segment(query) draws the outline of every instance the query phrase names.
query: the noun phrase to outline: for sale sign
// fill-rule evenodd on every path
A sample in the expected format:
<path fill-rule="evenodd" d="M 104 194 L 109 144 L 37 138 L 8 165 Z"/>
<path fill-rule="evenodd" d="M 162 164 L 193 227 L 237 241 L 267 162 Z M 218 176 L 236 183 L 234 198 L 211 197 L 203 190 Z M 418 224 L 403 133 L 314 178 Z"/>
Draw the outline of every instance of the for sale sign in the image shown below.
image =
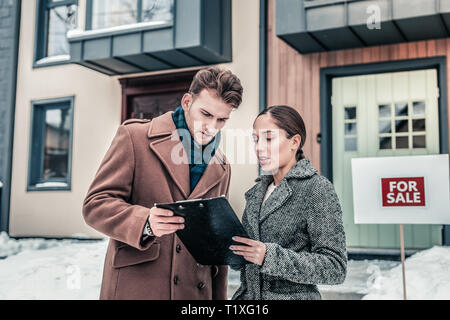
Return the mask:
<path fill-rule="evenodd" d="M 413 177 L 409 178 L 381 178 L 382 196 L 382 207 L 388 207 L 410 206 L 425 207 L 425 196 L 424 177 Z"/>
<path fill-rule="evenodd" d="M 356 224 L 450 224 L 449 157 L 446 153 L 445 155 L 411 156 L 360 158 L 352 159 L 352 173 L 353 207 L 354 220 Z"/>

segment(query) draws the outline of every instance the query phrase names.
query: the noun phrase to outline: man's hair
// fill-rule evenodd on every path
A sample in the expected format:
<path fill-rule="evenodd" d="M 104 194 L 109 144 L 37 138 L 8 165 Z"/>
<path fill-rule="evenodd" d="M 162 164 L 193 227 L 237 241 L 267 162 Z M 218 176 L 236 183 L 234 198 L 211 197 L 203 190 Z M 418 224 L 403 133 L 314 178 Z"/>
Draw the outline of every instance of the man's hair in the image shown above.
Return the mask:
<path fill-rule="evenodd" d="M 218 98 L 221 98 L 226 103 L 236 109 L 239 107 L 242 102 L 243 87 L 238 77 L 228 70 L 224 70 L 217 67 L 210 67 L 201 70 L 195 75 L 191 84 L 189 91 L 195 98 L 203 89 L 207 89 L 215 91 Z"/>

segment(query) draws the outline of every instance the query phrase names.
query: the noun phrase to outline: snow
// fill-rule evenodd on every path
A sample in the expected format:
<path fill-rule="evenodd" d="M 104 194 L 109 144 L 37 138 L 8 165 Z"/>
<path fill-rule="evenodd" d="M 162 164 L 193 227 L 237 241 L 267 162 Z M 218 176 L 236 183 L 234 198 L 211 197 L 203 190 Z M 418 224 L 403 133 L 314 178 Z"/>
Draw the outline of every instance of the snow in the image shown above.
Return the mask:
<path fill-rule="evenodd" d="M 408 300 L 446 300 L 450 299 L 450 247 L 436 246 L 430 249 L 416 253 L 405 261 L 406 292 Z M 367 295 L 362 298 L 366 300 L 398 300 L 403 299 L 402 274 L 401 264 L 400 264 L 385 274 L 377 276 L 370 287 Z"/>
<path fill-rule="evenodd" d="M 16 240 L 11 238 L 5 233 L 0 233 L 0 300 L 18 299 L 45 300 L 95 300 L 99 298 L 103 266 L 108 240 L 86 240 L 24 239 Z M 319 285 L 319 290 L 323 293 L 337 293 L 346 297 L 355 294 L 357 298 L 369 299 L 402 299 L 402 280 L 401 265 L 395 261 L 371 260 L 358 261 L 350 260 L 348 264 L 348 272 L 346 280 L 343 284 L 336 286 Z M 436 246 L 430 249 L 419 252 L 410 257 L 406 261 L 406 274 L 408 299 L 450 299 L 450 247 Z M 229 299 L 239 286 L 239 272 L 229 269 L 228 288 Z M 330 294 L 329 298 L 336 295 Z"/>
<path fill-rule="evenodd" d="M 369 289 L 376 278 L 384 275 L 400 263 L 396 261 L 382 260 L 349 260 L 347 264 L 347 275 L 343 284 L 337 285 L 319 285 L 318 287 L 321 293 L 336 292 L 343 294 L 348 294 L 352 293 L 363 296 L 369 293 Z"/>
<path fill-rule="evenodd" d="M 75 29 L 67 31 L 67 38 L 71 41 L 76 41 L 93 36 L 101 36 L 106 34 L 115 33 L 113 34 L 130 32 L 140 30 L 149 30 L 159 28 L 167 27 L 173 25 L 173 22 L 170 20 L 164 20 L 160 21 L 153 21 L 136 23 L 123 25 L 113 27 L 91 30 Z"/>
<path fill-rule="evenodd" d="M 67 183 L 61 182 L 47 182 L 43 183 L 40 183 L 35 185 L 35 187 L 39 188 L 50 187 L 67 187 L 68 185 Z"/>
<path fill-rule="evenodd" d="M 37 300 L 47 299 L 52 300 L 96 300 L 99 296 L 103 266 L 107 245 L 107 240 L 97 241 L 63 240 L 28 239 L 15 240 L 8 237 L 5 232 L 0 237 L 0 256 L 7 257 L 0 261 L 0 300 L 18 299 Z"/>
<path fill-rule="evenodd" d="M 46 57 L 41 59 L 36 62 L 39 66 L 39 64 L 44 64 L 57 62 L 68 61 L 71 59 L 70 55 L 56 55 L 58 56 L 54 56 Z"/>

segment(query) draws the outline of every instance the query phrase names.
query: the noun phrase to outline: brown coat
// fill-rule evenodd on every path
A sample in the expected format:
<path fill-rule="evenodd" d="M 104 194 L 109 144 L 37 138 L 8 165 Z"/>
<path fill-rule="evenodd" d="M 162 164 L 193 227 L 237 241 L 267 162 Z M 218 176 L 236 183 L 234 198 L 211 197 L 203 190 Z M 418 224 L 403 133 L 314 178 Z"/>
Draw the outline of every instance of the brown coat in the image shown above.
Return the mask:
<path fill-rule="evenodd" d="M 152 120 L 129 120 L 119 127 L 115 137 L 100 166 L 85 198 L 83 208 L 83 215 L 87 224 L 110 238 L 105 260 L 100 299 L 157 299 L 192 300 L 227 299 L 227 266 L 199 266 L 175 234 L 156 238 L 142 246 L 140 242 L 143 229 L 148 218 L 150 209 L 155 204 L 190 199 L 215 197 L 228 194 L 230 178 L 230 166 L 221 152 L 217 151 L 194 190 L 190 192 L 189 164 L 175 164 L 171 159 L 172 150 L 178 150 L 187 159 L 172 119 L 172 111 Z"/>

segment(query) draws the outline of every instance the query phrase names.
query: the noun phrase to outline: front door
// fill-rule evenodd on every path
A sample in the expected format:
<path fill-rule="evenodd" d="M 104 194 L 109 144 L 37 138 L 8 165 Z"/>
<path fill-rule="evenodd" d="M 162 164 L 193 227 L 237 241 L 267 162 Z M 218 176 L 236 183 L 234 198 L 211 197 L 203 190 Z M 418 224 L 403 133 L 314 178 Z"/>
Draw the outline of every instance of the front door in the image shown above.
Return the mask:
<path fill-rule="evenodd" d="M 334 78 L 332 83 L 333 133 L 333 181 L 343 208 L 343 217 L 348 247 L 385 248 L 399 248 L 398 225 L 354 225 L 352 190 L 352 185 L 351 158 L 439 154 L 438 88 L 436 69 L 425 70 Z M 424 225 L 405 225 L 405 247 L 410 248 L 428 248 L 442 243 L 442 226 Z"/>
<path fill-rule="evenodd" d="M 173 111 L 181 104 L 181 100 L 184 94 L 188 92 L 194 76 L 198 70 L 193 70 L 175 73 L 164 74 L 135 78 L 126 78 L 120 79 L 122 87 L 122 122 L 130 118 L 141 119 L 152 119 L 169 111 Z"/>

